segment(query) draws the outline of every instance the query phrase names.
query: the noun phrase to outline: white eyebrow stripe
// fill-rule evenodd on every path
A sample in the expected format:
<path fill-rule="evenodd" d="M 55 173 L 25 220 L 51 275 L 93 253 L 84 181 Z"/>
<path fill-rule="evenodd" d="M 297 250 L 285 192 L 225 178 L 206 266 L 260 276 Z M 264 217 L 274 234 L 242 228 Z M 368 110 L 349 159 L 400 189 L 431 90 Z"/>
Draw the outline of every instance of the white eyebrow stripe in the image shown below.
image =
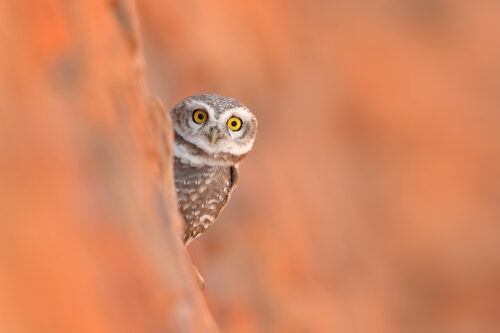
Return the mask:
<path fill-rule="evenodd" d="M 251 117 L 251 115 L 249 111 L 246 107 L 238 107 L 230 109 L 223 111 L 218 118 L 219 119 L 223 119 L 229 116 L 228 115 L 228 114 L 237 113 L 244 115 L 248 117 Z"/>
<path fill-rule="evenodd" d="M 215 110 L 214 109 L 214 108 L 207 104 L 203 102 L 194 100 L 192 101 L 186 101 L 186 105 L 191 108 L 196 108 L 196 107 L 205 109 L 208 113 L 210 119 L 217 119 Z"/>

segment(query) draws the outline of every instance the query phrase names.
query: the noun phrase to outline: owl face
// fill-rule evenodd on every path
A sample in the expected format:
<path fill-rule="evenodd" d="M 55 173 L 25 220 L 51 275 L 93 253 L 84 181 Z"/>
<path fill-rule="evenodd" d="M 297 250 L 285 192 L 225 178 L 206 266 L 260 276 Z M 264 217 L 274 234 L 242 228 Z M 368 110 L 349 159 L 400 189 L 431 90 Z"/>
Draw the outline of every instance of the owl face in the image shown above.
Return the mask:
<path fill-rule="evenodd" d="M 171 113 L 176 134 L 175 145 L 175 155 L 194 155 L 190 160 L 207 158 L 213 161 L 233 162 L 241 158 L 249 152 L 255 139 L 257 128 L 257 121 L 254 115 L 244 106 L 236 100 L 218 95 L 199 94 L 185 99 L 175 106 Z"/>

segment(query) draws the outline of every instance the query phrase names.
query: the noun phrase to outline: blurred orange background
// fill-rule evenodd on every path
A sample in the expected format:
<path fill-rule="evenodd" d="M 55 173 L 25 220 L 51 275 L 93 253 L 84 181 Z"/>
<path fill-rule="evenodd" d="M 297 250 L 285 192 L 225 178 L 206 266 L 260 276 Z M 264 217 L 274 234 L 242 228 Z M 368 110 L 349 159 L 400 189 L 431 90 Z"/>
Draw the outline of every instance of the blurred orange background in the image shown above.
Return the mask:
<path fill-rule="evenodd" d="M 241 181 L 231 201 L 215 225 L 188 248 L 207 283 L 205 294 L 210 309 L 222 332 L 500 332 L 500 32 L 500 1 L 419 0 L 336 1 L 166 1 L 142 0 L 137 3 L 151 91 L 162 97 L 168 110 L 184 97 L 198 93 L 218 93 L 239 99 L 258 116 L 260 129 L 254 149 L 241 166 Z"/>
<path fill-rule="evenodd" d="M 488 0 L 261 1 L 235 2 L 227 1 L 91 0 L 81 1 L 47 0 L 32 2 L 0 0 L 0 325 L 0 332 L 216 332 L 226 332 L 500 332 L 500 2 Z M 150 94 L 160 96 L 168 110 L 184 97 L 203 92 L 236 97 L 258 116 L 260 129 L 254 149 L 241 165 L 239 186 L 215 226 L 188 247 L 192 260 L 206 280 L 206 291 L 199 290 L 187 252 L 180 242 L 181 227 L 172 182 L 171 125 L 160 104 Z"/>

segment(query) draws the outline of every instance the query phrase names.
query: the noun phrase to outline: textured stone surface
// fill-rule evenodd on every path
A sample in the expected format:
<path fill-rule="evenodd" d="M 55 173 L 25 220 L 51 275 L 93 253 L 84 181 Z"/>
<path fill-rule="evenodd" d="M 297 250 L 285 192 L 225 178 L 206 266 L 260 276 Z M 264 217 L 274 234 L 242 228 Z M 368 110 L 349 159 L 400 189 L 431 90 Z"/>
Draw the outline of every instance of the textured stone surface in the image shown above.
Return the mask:
<path fill-rule="evenodd" d="M 206 282 L 208 304 L 223 332 L 495 332 L 500 330 L 500 241 L 500 112 L 500 4 L 495 1 L 442 0 L 312 1 L 229 1 L 187 2 L 140 0 L 139 11 L 153 90 L 163 96 L 168 108 L 187 95 L 203 92 L 214 92 L 237 98 L 252 109 L 259 119 L 259 132 L 254 150 L 240 167 L 240 183 L 228 206 L 214 226 L 189 247 Z"/>
<path fill-rule="evenodd" d="M 158 100 L 151 98 L 143 77 L 143 63 L 137 31 L 135 9 L 130 1 L 85 1 L 44 0 L 32 2 L 0 0 L 0 174 L 0 332 L 196 332 L 215 331 L 215 326 L 208 312 L 193 273 L 189 258 L 180 241 L 181 225 L 177 212 L 173 188 L 170 120 Z"/>

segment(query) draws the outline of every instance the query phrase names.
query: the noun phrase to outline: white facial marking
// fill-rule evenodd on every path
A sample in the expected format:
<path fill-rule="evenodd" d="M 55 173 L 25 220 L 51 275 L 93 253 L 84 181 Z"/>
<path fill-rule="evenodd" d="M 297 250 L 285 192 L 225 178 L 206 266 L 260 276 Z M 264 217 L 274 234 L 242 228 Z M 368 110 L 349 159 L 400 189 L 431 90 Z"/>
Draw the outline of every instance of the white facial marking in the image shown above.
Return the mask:
<path fill-rule="evenodd" d="M 229 109 L 221 113 L 219 117 L 217 118 L 219 119 L 227 121 L 230 117 L 231 116 L 235 116 L 242 119 L 243 120 L 252 118 L 252 115 L 247 108 L 243 107 L 238 107 L 230 109 Z"/>
<path fill-rule="evenodd" d="M 191 100 L 193 101 L 186 101 L 186 105 L 190 108 L 194 109 L 198 108 L 206 110 L 210 119 L 216 119 L 215 114 L 216 116 L 216 113 L 214 109 L 209 105 L 203 102 L 195 100 Z"/>
<path fill-rule="evenodd" d="M 216 144 L 212 146 L 204 137 L 196 136 L 189 136 L 182 133 L 176 132 L 185 140 L 193 144 L 208 153 L 214 154 L 219 153 L 228 153 L 237 156 L 239 156 L 249 152 L 253 145 L 253 141 L 249 141 L 242 145 L 225 145 L 224 147 L 220 147 Z"/>

